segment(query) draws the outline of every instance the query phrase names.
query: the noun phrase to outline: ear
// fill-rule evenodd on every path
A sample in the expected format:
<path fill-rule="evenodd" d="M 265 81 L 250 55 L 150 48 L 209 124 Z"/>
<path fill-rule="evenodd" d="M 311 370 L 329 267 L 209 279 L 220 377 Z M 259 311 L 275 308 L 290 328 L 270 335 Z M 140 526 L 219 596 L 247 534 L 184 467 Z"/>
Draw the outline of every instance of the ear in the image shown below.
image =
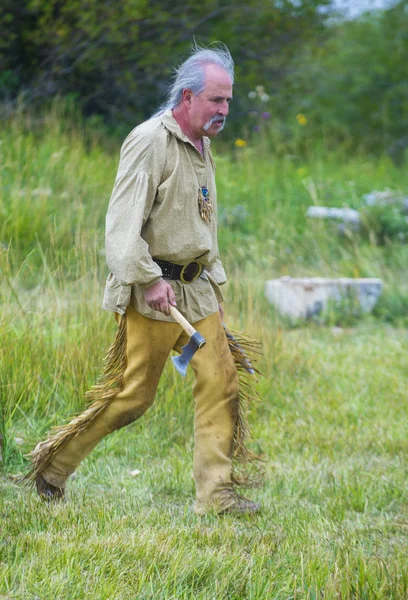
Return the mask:
<path fill-rule="evenodd" d="M 193 94 L 191 90 L 192 89 L 186 88 L 182 90 L 182 100 L 183 104 L 190 104 Z"/>

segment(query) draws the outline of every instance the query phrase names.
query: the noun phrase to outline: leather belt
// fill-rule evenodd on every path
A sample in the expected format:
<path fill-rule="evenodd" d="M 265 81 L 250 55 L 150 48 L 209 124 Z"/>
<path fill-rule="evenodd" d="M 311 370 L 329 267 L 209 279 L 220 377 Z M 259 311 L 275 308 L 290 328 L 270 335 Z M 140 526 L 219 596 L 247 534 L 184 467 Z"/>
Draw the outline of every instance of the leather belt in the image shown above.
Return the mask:
<path fill-rule="evenodd" d="M 186 284 L 191 283 L 199 277 L 203 270 L 203 265 L 197 262 L 191 262 L 185 265 L 179 265 L 166 261 L 155 259 L 153 258 L 154 262 L 160 266 L 163 278 L 173 280 L 179 280 Z"/>

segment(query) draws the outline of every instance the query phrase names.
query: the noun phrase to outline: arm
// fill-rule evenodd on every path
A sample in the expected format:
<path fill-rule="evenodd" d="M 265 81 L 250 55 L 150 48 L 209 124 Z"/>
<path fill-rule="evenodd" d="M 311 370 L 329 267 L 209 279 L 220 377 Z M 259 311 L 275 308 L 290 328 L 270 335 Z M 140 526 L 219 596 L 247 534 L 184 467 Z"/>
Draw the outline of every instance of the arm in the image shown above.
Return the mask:
<path fill-rule="evenodd" d="M 108 265 L 115 277 L 121 285 L 130 285 L 137 284 L 143 287 L 146 302 L 154 310 L 169 314 L 169 304 L 176 305 L 175 297 L 172 287 L 162 279 L 161 269 L 152 259 L 148 246 L 141 236 L 142 228 L 149 216 L 152 208 L 164 165 L 163 142 L 155 145 L 153 140 L 146 140 L 132 132 L 123 144 L 118 172 L 108 210 L 106 221 L 106 253 Z"/>
<path fill-rule="evenodd" d="M 136 132 L 132 132 L 125 141 L 122 147 L 119 167 L 106 218 L 106 257 L 109 268 L 121 285 L 131 285 L 136 284 L 149 287 L 161 280 L 161 269 L 151 258 L 148 246 L 141 236 L 142 227 L 148 218 L 152 208 L 163 169 L 164 152 L 157 151 L 156 145 L 146 136 L 141 136 Z"/>

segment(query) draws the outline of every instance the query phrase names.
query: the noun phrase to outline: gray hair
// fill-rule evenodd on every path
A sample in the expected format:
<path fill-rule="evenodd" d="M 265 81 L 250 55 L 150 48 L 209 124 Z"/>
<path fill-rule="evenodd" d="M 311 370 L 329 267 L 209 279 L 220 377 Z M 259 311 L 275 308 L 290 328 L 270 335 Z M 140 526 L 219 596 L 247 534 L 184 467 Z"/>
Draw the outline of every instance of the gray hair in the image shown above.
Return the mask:
<path fill-rule="evenodd" d="M 180 104 L 182 97 L 182 93 L 184 89 L 190 89 L 196 95 L 200 94 L 204 89 L 205 85 L 205 71 L 204 67 L 211 64 L 216 65 L 224 69 L 234 83 L 234 62 L 228 49 L 223 43 L 216 43 L 214 48 L 201 47 L 195 44 L 192 53 L 175 71 L 174 81 L 168 92 L 167 99 L 164 104 L 157 109 L 153 116 L 158 116 L 168 109 L 172 109 Z"/>

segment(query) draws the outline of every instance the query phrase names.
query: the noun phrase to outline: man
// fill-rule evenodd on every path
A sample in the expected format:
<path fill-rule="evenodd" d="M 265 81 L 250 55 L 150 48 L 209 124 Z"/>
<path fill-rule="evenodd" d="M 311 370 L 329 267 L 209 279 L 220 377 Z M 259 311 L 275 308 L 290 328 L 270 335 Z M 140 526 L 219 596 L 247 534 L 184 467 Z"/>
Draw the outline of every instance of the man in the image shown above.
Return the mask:
<path fill-rule="evenodd" d="M 196 486 L 195 512 L 202 515 L 209 511 L 246 513 L 257 511 L 260 506 L 235 494 L 231 472 L 231 455 L 236 432 L 239 403 L 238 376 L 222 324 L 222 311 L 219 304 L 223 299 L 220 289 L 226 278 L 218 253 L 216 225 L 216 208 L 215 167 L 211 153 L 209 137 L 216 136 L 224 126 L 232 97 L 233 61 L 227 49 L 222 46 L 213 49 L 196 49 L 178 71 L 166 106 L 131 132 L 122 146 L 119 168 L 106 219 L 106 248 L 107 262 L 111 272 L 107 280 L 103 306 L 116 314 L 119 328 L 115 342 L 109 353 L 104 376 L 87 395 L 93 402 L 87 410 L 35 448 L 32 454 L 37 491 L 42 497 L 62 498 L 67 478 L 105 435 L 130 423 L 141 416 L 153 402 L 162 369 L 171 350 L 180 351 L 189 339 L 170 315 L 169 305 L 176 306 L 206 339 L 207 345 L 195 353 L 190 363 L 194 372 L 195 426 L 194 474 Z"/>

